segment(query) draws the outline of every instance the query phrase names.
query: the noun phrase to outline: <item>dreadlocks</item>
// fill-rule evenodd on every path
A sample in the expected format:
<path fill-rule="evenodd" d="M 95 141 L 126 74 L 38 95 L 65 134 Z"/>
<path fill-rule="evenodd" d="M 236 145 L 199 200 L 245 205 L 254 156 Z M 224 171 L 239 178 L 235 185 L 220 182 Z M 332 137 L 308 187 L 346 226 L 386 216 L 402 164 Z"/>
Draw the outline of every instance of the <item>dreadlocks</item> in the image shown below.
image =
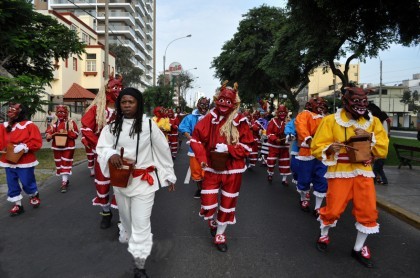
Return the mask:
<path fill-rule="evenodd" d="M 142 133 L 142 124 L 144 111 L 143 98 L 141 92 L 134 88 L 129 87 L 122 90 L 119 95 L 115 103 L 116 113 L 116 118 L 111 124 L 111 133 L 116 136 L 121 132 L 124 118 L 121 107 L 121 100 L 124 95 L 130 95 L 137 99 L 137 108 L 132 126 L 129 133 L 130 137 L 133 138 L 135 134 Z"/>

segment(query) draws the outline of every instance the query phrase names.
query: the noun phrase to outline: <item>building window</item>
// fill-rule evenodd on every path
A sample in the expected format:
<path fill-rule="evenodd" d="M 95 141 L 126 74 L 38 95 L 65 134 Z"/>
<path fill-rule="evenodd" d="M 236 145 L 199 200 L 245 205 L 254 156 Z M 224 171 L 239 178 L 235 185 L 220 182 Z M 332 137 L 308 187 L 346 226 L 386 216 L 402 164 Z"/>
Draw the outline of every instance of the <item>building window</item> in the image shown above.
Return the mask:
<path fill-rule="evenodd" d="M 86 71 L 89 72 L 96 72 L 96 54 L 87 54 L 86 61 Z"/>
<path fill-rule="evenodd" d="M 73 70 L 77 71 L 77 58 L 73 58 Z"/>
<path fill-rule="evenodd" d="M 82 41 L 86 43 L 88 45 L 90 45 L 90 39 L 89 35 L 84 32 L 82 32 Z"/>

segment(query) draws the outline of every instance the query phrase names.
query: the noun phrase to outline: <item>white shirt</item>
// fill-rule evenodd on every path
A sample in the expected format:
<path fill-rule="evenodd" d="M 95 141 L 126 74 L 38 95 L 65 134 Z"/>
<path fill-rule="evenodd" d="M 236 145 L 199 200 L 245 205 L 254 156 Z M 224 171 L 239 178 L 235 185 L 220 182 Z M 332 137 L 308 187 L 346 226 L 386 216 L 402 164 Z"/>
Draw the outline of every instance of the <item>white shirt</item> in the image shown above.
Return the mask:
<path fill-rule="evenodd" d="M 121 147 L 124 147 L 124 158 L 135 161 L 137 155 L 137 162 L 135 166 L 136 169 L 145 169 L 151 166 L 157 168 L 158 174 L 162 187 L 168 186 L 169 182 L 173 183 L 177 182 L 173 167 L 173 162 L 168 142 L 162 132 L 152 120 L 152 135 L 153 151 L 151 147 L 149 123 L 149 118 L 144 117 L 142 124 L 142 131 L 139 135 L 139 151 L 136 156 L 137 134 L 131 137 L 129 135 L 134 119 L 123 119 L 122 131 L 121 131 L 116 149 L 113 148 L 117 137 L 110 132 L 110 125 L 105 126 L 100 135 L 96 149 L 98 156 L 98 162 L 105 177 L 109 177 L 109 172 L 108 161 L 111 156 L 115 154 L 120 154 Z M 130 178 L 129 185 L 125 188 L 118 188 L 128 196 L 132 196 L 140 194 L 148 194 L 159 189 L 158 182 L 155 172 L 148 173 L 153 176 L 154 181 L 154 185 L 149 185 L 147 181 L 142 181 L 140 177 L 134 178 Z"/>

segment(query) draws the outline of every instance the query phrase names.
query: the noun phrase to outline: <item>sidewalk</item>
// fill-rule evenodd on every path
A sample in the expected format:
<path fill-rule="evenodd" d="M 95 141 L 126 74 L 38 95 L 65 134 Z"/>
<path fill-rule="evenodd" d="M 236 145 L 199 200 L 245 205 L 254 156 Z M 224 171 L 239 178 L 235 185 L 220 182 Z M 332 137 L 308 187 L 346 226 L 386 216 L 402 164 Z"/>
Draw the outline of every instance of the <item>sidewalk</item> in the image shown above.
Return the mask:
<path fill-rule="evenodd" d="M 411 171 L 408 166 L 403 166 L 399 170 L 397 166 L 385 166 L 384 170 L 387 176 L 389 184 L 387 185 L 376 185 L 377 203 L 378 207 L 390 213 L 420 230 L 420 166 L 414 166 Z"/>

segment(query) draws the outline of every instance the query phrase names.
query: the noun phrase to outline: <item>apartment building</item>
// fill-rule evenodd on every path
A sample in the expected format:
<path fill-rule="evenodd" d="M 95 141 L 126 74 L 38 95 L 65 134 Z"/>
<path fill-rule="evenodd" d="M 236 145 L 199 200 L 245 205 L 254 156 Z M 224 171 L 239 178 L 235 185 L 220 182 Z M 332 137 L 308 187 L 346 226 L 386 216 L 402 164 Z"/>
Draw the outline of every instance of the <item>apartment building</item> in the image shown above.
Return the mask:
<path fill-rule="evenodd" d="M 333 94 L 334 90 L 339 90 L 342 85 L 340 78 L 335 76 L 330 69 L 324 73 L 322 67 L 317 67 L 312 74 L 309 75 L 308 94 L 309 97 L 316 96 L 323 97 L 328 96 Z M 350 82 L 359 83 L 360 75 L 360 68 L 359 64 L 350 64 L 348 76 Z M 336 65 L 343 73 L 345 65 L 343 64 L 336 63 Z"/>
<path fill-rule="evenodd" d="M 88 16 L 84 15 L 78 17 L 72 13 L 68 12 L 64 12 L 60 13 L 53 10 L 38 10 L 37 12 L 53 17 L 60 23 L 75 31 L 78 35 L 80 40 L 86 43 L 85 53 L 78 55 L 73 55 L 66 59 L 51 61 L 54 67 L 53 78 L 49 86 L 44 87 L 45 97 L 53 104 L 49 107 L 45 107 L 44 110 L 54 110 L 54 104 L 65 104 L 70 106 L 71 110 L 71 117 L 78 122 L 87 106 L 95 97 L 99 90 L 105 86 L 108 76 L 105 76 L 105 46 L 99 42 L 98 35 L 94 29 L 86 23 Z M 34 115 L 32 119 L 40 127 L 41 131 L 45 130 L 44 122 L 46 114 L 39 112 Z M 115 72 L 115 58 L 111 52 L 108 56 L 108 72 L 111 73 Z"/>
<path fill-rule="evenodd" d="M 131 49 L 133 53 L 132 62 L 134 66 L 143 70 L 144 74 L 141 78 L 141 84 L 136 84 L 138 88 L 142 91 L 148 87 L 156 84 L 155 55 L 155 41 L 156 4 L 154 0 L 107 0 L 109 9 L 108 17 L 109 21 L 109 44 L 116 43 L 114 44 L 123 45 Z M 100 44 L 105 45 L 105 4 L 106 0 L 35 0 L 34 4 L 36 10 L 52 10 L 61 13 L 66 13 L 71 12 L 76 16 L 82 18 L 98 35 Z"/>

